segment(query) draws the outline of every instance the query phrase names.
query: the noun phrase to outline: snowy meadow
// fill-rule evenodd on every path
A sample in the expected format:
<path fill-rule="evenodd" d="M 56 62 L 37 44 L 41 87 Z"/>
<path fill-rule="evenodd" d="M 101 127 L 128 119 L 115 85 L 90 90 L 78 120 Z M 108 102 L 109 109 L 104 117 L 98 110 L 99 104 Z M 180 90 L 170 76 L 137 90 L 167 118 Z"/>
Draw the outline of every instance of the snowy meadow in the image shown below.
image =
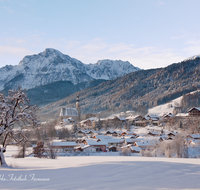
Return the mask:
<path fill-rule="evenodd" d="M 101 189 L 105 190 L 112 189 L 145 189 L 143 190 L 159 189 L 163 190 L 172 189 L 200 189 L 200 159 L 167 158 L 151 157 L 129 156 L 87 156 L 65 157 L 57 157 L 57 159 L 41 159 L 32 157 L 20 158 L 13 158 L 12 155 L 18 150 L 13 146 L 9 146 L 5 155 L 7 164 L 11 166 L 11 168 L 1 168 L 0 173 L 0 179 L 1 189 L 53 189 L 82 190 Z"/>

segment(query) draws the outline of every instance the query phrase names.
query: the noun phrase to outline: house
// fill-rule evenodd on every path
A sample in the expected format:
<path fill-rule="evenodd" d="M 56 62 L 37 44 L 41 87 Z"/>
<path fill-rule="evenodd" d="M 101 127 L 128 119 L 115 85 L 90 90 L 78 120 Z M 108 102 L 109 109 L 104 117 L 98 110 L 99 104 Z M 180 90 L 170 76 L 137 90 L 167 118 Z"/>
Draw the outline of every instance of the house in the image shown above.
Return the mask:
<path fill-rule="evenodd" d="M 163 117 L 165 120 L 169 119 L 173 117 L 176 117 L 171 113 L 167 113 L 169 114 L 164 114 Z"/>
<path fill-rule="evenodd" d="M 170 132 L 166 134 L 169 136 L 167 137 L 173 137 L 177 135 L 176 133 Z"/>
<path fill-rule="evenodd" d="M 148 123 L 148 121 L 145 117 L 141 116 L 136 116 L 134 121 L 134 125 L 137 126 L 146 127 Z"/>
<path fill-rule="evenodd" d="M 146 117 L 146 118 L 149 122 L 149 123 L 153 125 L 158 126 L 160 122 L 160 119 L 158 115 L 152 115 L 148 114 Z"/>
<path fill-rule="evenodd" d="M 104 139 L 108 144 L 108 146 L 117 146 L 115 147 L 122 145 L 124 143 L 124 139 L 122 138 L 113 138 L 109 139 Z"/>
<path fill-rule="evenodd" d="M 124 143 L 124 139 L 122 138 L 114 138 L 111 136 L 100 135 L 96 135 L 92 138 L 98 139 L 96 140 L 101 139 L 99 140 L 104 141 L 108 143 L 108 147 L 113 146 L 119 146 L 123 144 Z"/>
<path fill-rule="evenodd" d="M 191 108 L 188 112 L 189 116 L 192 117 L 200 117 L 200 108 L 198 107 L 195 107 Z"/>
<path fill-rule="evenodd" d="M 92 118 L 89 118 L 80 122 L 81 126 L 81 127 L 88 128 L 94 128 L 95 126 L 95 122 L 98 121 L 98 118 L 94 117 L 90 117 Z"/>
<path fill-rule="evenodd" d="M 105 135 L 106 134 L 107 135 L 111 135 L 113 133 L 110 131 L 106 131 Z"/>
<path fill-rule="evenodd" d="M 87 153 L 92 153 L 96 152 L 96 148 L 92 146 L 88 145 L 83 145 L 81 146 L 80 144 L 79 146 L 74 148 L 76 150 L 74 151 L 79 151 Z"/>
<path fill-rule="evenodd" d="M 121 135 L 124 136 L 129 134 L 127 132 L 123 132 Z"/>
<path fill-rule="evenodd" d="M 192 139 L 189 141 L 189 145 L 194 148 L 195 147 L 199 147 L 200 145 L 200 140 L 196 140 Z"/>
<path fill-rule="evenodd" d="M 116 136 L 114 137 L 118 136 L 118 134 L 115 130 L 112 134 L 112 136 Z"/>
<path fill-rule="evenodd" d="M 58 149 L 67 150 L 73 150 L 75 146 L 76 147 L 77 146 L 76 142 L 70 141 L 52 141 L 51 144 L 53 148 L 53 149 L 60 150 Z"/>
<path fill-rule="evenodd" d="M 111 152 L 116 152 L 117 151 L 117 147 L 112 145 L 113 146 L 108 147 L 110 153 Z"/>
<path fill-rule="evenodd" d="M 134 138 L 134 142 L 139 142 L 144 141 L 144 138 L 140 136 L 136 138 Z"/>
<path fill-rule="evenodd" d="M 135 146 L 130 146 L 131 152 L 134 153 L 140 153 L 140 151 L 143 150 L 139 147 Z"/>
<path fill-rule="evenodd" d="M 86 136 L 86 135 L 85 131 L 81 130 L 80 129 L 77 133 L 77 136 L 80 137 Z"/>
<path fill-rule="evenodd" d="M 121 117 L 115 116 L 114 117 L 110 117 L 103 119 L 101 119 L 102 125 L 115 126 L 115 127 L 118 126 L 122 126 L 123 123 L 126 122 L 126 119 Z"/>
<path fill-rule="evenodd" d="M 131 138 L 127 137 L 129 138 L 124 138 L 124 144 L 129 145 L 130 144 L 134 144 L 135 143 L 135 139 L 133 138 Z"/>
<path fill-rule="evenodd" d="M 63 121 L 65 125 L 72 124 L 76 123 L 75 122 L 75 120 L 71 117 L 67 118 L 64 118 Z"/>
<path fill-rule="evenodd" d="M 188 138 L 196 139 L 200 139 L 200 134 L 190 134 L 192 135 L 187 135 Z"/>
<path fill-rule="evenodd" d="M 135 120 L 135 116 L 128 116 L 130 117 L 126 117 L 126 123 L 133 125 Z"/>
<path fill-rule="evenodd" d="M 135 141 L 134 146 L 139 147 L 143 150 L 147 149 L 151 148 L 149 147 L 155 144 L 155 142 L 151 141 L 144 141 L 142 142 L 136 142 Z"/>
<path fill-rule="evenodd" d="M 148 135 L 153 136 L 160 136 L 161 134 L 155 131 L 150 131 L 149 130 Z"/>
<path fill-rule="evenodd" d="M 87 145 L 89 145 L 95 147 L 97 151 L 106 151 L 106 149 L 108 145 L 109 144 L 105 141 L 89 139 L 85 139 L 85 141 L 83 143 Z"/>

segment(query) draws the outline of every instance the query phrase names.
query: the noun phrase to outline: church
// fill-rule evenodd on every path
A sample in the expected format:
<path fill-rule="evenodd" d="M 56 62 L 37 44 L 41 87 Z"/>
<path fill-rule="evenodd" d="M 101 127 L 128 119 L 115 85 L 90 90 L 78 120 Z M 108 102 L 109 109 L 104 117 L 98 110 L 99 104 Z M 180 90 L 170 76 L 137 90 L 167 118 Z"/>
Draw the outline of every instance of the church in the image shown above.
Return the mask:
<path fill-rule="evenodd" d="M 67 122 L 80 122 L 81 116 L 81 111 L 80 102 L 79 95 L 77 95 L 76 104 L 76 108 L 74 108 L 62 107 L 60 113 L 60 122 L 64 122 L 63 121 L 66 123 Z"/>

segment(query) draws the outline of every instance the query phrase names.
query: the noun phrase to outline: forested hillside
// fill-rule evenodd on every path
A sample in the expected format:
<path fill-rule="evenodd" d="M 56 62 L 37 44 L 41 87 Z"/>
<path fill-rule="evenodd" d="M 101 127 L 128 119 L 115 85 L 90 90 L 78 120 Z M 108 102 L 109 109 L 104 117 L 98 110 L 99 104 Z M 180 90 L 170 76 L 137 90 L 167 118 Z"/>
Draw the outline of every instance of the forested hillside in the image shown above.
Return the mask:
<path fill-rule="evenodd" d="M 200 85 L 200 58 L 195 58 L 197 59 L 184 61 L 180 63 L 176 63 L 164 68 L 145 70 L 143 70 L 128 74 L 122 77 L 112 80 L 104 82 L 97 86 L 83 90 L 79 92 L 80 96 L 82 113 L 95 113 L 100 111 L 111 110 L 134 110 L 139 111 L 144 114 L 148 108 L 164 103 L 180 96 L 189 92 L 196 90 Z M 57 116 L 61 106 L 75 107 L 76 93 L 61 100 L 51 104 L 49 104 L 41 109 L 41 114 L 47 114 Z"/>

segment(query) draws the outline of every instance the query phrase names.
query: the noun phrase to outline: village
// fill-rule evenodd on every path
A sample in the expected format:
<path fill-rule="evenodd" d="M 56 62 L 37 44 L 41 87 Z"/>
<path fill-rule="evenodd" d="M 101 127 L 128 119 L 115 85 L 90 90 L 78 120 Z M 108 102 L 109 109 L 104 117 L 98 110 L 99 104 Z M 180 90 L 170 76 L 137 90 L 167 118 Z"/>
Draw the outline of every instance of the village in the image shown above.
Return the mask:
<path fill-rule="evenodd" d="M 191 108 L 187 113 L 174 115 L 171 113 L 164 114 L 162 115 L 148 114 L 144 116 L 138 115 L 133 111 L 122 112 L 105 118 L 94 117 L 90 117 L 84 120 L 80 120 L 80 103 L 79 96 L 77 96 L 76 108 L 62 108 L 60 114 L 59 125 L 55 126 L 56 131 L 62 133 L 64 128 L 70 131 L 74 135 L 70 138 L 65 138 L 64 136 L 51 138 L 51 141 L 47 137 L 44 141 L 44 147 L 47 142 L 50 144 L 56 156 L 67 156 L 102 155 L 104 156 L 111 155 L 158 156 L 194 158 L 200 157 L 200 130 L 199 126 L 200 118 L 200 108 L 196 107 Z"/>

